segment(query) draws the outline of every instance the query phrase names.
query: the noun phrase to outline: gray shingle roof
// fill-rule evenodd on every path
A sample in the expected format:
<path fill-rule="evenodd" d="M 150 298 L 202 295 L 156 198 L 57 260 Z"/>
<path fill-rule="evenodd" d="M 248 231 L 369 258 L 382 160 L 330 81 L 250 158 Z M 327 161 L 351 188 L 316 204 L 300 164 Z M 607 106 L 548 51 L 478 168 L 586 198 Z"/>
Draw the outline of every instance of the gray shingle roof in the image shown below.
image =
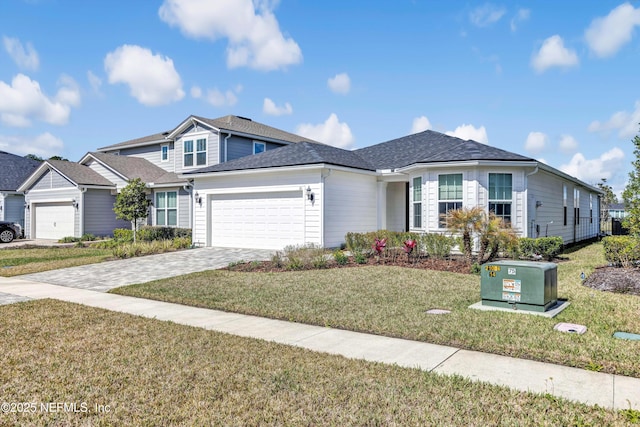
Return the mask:
<path fill-rule="evenodd" d="M 227 162 L 185 173 L 191 174 L 265 168 L 317 164 L 323 163 L 365 170 L 376 170 L 373 166 L 354 152 L 323 144 L 308 142 L 301 142 L 266 151 L 260 154 L 247 156 Z"/>
<path fill-rule="evenodd" d="M 377 169 L 397 169 L 418 163 L 478 160 L 518 161 L 534 161 L 534 159 L 523 156 L 471 140 L 466 141 L 461 139 L 433 131 L 425 131 L 356 150 L 355 153 L 371 162 Z"/>
<path fill-rule="evenodd" d="M 127 179 L 139 178 L 146 183 L 181 183 L 185 181 L 181 179 L 174 173 L 168 172 L 145 159 L 136 157 L 115 155 L 104 153 L 93 152 L 89 154 L 119 173 Z"/>
<path fill-rule="evenodd" d="M 319 143 L 310 139 L 256 122 L 250 119 L 240 117 L 232 115 L 228 115 L 223 117 L 215 119 L 210 119 L 194 116 L 193 117 L 218 129 L 225 130 L 259 136 L 266 138 L 279 140 L 292 143 L 305 142 L 310 142 Z"/>
<path fill-rule="evenodd" d="M 98 149 L 99 151 L 112 150 L 132 146 L 143 145 L 146 143 L 155 143 L 160 141 L 164 141 L 166 136 L 171 132 L 166 130 L 165 132 L 157 133 L 150 135 L 126 141 L 103 147 Z"/>
<path fill-rule="evenodd" d="M 14 191 L 40 166 L 41 162 L 26 158 L 2 151 L 0 151 L 0 191 Z"/>
<path fill-rule="evenodd" d="M 47 160 L 46 162 L 75 183 L 79 185 L 94 185 L 115 187 L 115 185 L 104 177 L 88 167 L 84 165 L 74 162 L 58 160 Z"/>

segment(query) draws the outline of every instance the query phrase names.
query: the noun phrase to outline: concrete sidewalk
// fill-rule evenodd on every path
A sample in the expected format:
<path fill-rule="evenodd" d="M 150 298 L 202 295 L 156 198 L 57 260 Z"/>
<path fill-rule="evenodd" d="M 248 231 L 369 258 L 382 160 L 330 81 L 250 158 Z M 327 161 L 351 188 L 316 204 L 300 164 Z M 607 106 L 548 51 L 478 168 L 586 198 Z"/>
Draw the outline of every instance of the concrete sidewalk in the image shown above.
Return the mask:
<path fill-rule="evenodd" d="M 477 352 L 420 342 L 379 336 L 206 309 L 62 286 L 47 284 L 21 279 L 0 277 L 0 292 L 26 298 L 50 298 L 207 329 L 301 347 L 315 351 L 340 355 L 350 358 L 398 365 L 448 375 L 455 374 L 475 380 L 505 386 L 516 390 L 550 394 L 574 401 L 616 409 L 640 409 L 640 379 L 596 372 L 563 366 Z"/>

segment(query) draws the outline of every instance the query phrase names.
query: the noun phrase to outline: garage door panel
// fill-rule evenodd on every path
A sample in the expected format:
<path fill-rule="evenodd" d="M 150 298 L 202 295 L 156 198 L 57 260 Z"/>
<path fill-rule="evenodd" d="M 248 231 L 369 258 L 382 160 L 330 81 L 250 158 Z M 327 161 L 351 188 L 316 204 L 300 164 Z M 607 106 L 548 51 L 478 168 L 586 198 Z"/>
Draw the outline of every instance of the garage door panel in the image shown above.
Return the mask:
<path fill-rule="evenodd" d="M 75 210 L 70 202 L 56 203 L 35 204 L 34 209 L 35 237 L 42 239 L 60 239 L 69 236 L 73 236 L 75 231 Z"/>
<path fill-rule="evenodd" d="M 211 241 L 213 246 L 266 248 L 268 249 L 281 248 L 290 244 L 299 244 L 303 243 L 304 200 L 301 191 L 287 192 L 261 193 L 218 195 L 213 196 L 211 202 L 211 212 L 212 232 Z"/>

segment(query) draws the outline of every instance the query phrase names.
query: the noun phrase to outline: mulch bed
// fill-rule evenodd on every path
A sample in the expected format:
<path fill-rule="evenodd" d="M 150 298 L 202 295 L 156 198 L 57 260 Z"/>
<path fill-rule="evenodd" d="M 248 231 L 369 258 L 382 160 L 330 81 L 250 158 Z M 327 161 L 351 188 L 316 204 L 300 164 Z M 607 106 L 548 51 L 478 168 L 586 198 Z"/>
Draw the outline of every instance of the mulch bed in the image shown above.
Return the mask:
<path fill-rule="evenodd" d="M 630 294 L 640 296 L 640 268 L 628 268 L 604 266 L 595 269 L 593 273 L 584 281 L 584 285 L 591 288 L 603 291 L 618 293 Z"/>
<path fill-rule="evenodd" d="M 395 266 L 431 270 L 446 271 L 458 273 L 469 274 L 472 266 L 461 257 L 453 256 L 447 259 L 423 258 L 416 260 L 407 261 L 406 257 L 399 257 L 394 260 L 382 258 L 378 261 L 375 257 L 368 258 L 366 264 L 359 264 L 354 261 L 353 257 L 349 257 L 348 263 L 344 265 L 339 265 L 333 260 L 327 261 L 326 268 L 355 268 L 363 266 L 373 265 Z M 284 267 L 279 267 L 270 261 L 254 262 L 256 261 L 237 264 L 223 269 L 226 270 L 244 272 L 280 272 L 291 271 Z M 310 270 L 315 268 L 311 267 L 303 269 Z"/>

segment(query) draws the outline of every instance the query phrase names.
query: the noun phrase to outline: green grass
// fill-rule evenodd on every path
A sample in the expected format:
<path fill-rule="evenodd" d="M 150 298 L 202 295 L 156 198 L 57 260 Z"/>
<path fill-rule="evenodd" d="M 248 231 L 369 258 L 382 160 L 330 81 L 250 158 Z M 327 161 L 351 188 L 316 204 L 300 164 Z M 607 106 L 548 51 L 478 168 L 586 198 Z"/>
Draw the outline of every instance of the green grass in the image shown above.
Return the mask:
<path fill-rule="evenodd" d="M 2 368 L 0 372 L 0 392 L 2 402 L 34 402 L 37 408 L 36 413 L 0 413 L 0 425 L 93 425 L 97 426 L 228 425 L 502 425 L 574 425 L 617 426 L 632 422 L 636 412 L 614 411 L 570 402 L 552 396 L 513 391 L 506 388 L 399 367 L 353 360 L 259 340 L 250 339 L 52 300 L 39 300 L 0 307 L 0 338 L 2 342 Z M 86 412 L 41 412 L 40 403 L 75 403 L 79 409 L 85 404 Z M 107 412 L 95 412 L 98 404 Z"/>
<path fill-rule="evenodd" d="M 570 299 L 571 305 L 554 319 L 522 314 L 478 311 L 467 307 L 480 300 L 480 281 L 478 276 L 382 266 L 276 273 L 245 273 L 222 271 L 211 271 L 114 289 L 116 293 L 324 326 L 417 340 L 469 349 L 590 369 L 596 366 L 603 372 L 640 377 L 639 343 L 612 338 L 614 331 L 640 332 L 640 297 L 600 292 L 581 285 L 580 273 L 589 274 L 596 266 L 604 264 L 601 244 L 594 244 L 565 255 L 569 260 L 558 264 L 558 297 Z M 589 327 L 584 336 L 553 331 L 553 326 L 559 322 L 579 323 Z M 424 312 L 431 308 L 450 309 L 450 315 L 429 315 Z"/>
<path fill-rule="evenodd" d="M 90 264 L 100 262 L 112 257 L 112 251 L 108 249 L 85 248 L 75 247 L 39 247 L 35 248 L 12 248 L 0 250 L 0 276 L 6 277 L 32 273 L 74 266 Z"/>

